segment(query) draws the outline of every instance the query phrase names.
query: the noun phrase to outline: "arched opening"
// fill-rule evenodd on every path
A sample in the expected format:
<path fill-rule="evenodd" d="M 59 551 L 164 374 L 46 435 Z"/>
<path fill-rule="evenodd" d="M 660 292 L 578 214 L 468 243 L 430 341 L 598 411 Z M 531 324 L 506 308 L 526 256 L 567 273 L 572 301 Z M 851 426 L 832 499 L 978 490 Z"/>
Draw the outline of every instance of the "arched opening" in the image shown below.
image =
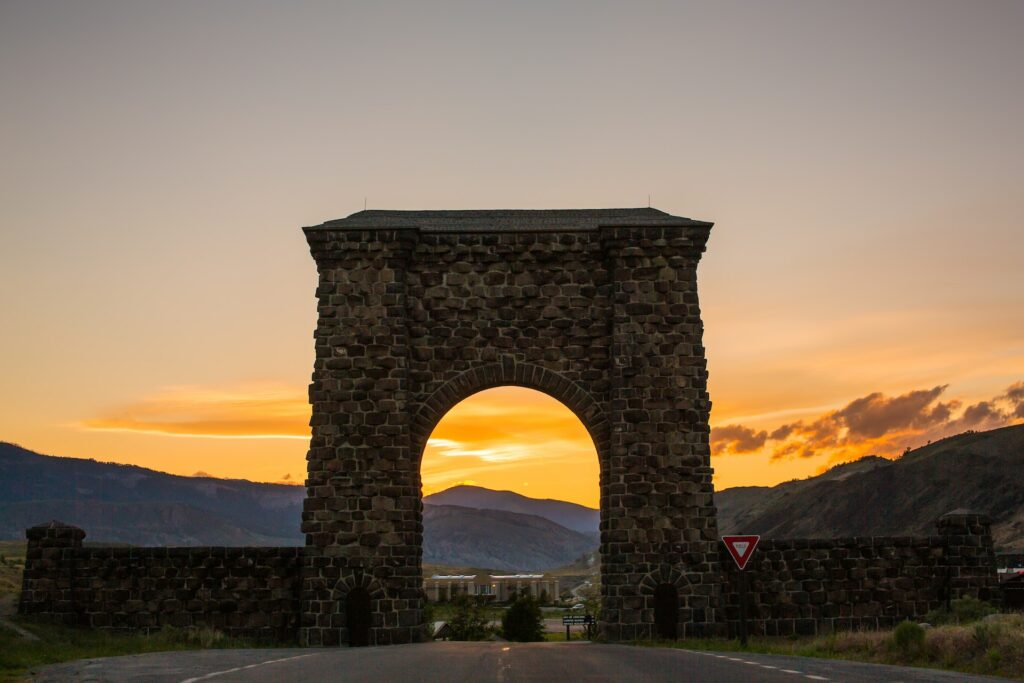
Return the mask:
<path fill-rule="evenodd" d="M 456 403 L 434 425 L 422 454 L 424 593 L 436 621 L 443 621 L 468 600 L 485 608 L 492 622 L 520 595 L 527 594 L 547 608 L 579 606 L 576 613 L 598 618 L 600 495 L 600 462 L 592 435 L 576 413 L 551 395 L 519 386 L 503 386 L 481 390 Z M 557 629 L 564 634 L 559 612 Z"/>
<path fill-rule="evenodd" d="M 371 596 L 365 588 L 355 587 L 350 590 L 345 599 L 345 610 L 346 624 L 348 631 L 348 646 L 357 647 L 370 645 L 371 606 Z"/>
<path fill-rule="evenodd" d="M 676 586 L 662 582 L 654 590 L 654 617 L 656 633 L 658 638 L 675 640 L 678 636 L 679 595 Z"/>

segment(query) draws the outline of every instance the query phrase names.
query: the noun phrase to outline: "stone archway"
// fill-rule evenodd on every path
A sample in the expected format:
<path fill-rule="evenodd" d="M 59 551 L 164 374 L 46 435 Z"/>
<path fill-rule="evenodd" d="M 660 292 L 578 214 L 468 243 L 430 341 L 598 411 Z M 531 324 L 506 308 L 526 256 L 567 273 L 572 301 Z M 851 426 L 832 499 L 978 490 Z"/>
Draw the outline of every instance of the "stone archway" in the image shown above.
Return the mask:
<path fill-rule="evenodd" d="M 649 209 L 563 211 L 366 211 L 304 230 L 319 272 L 316 356 L 310 394 L 313 412 L 303 524 L 308 556 L 302 601 L 304 645 L 331 644 L 342 641 L 334 585 L 367 575 L 379 584 L 382 597 L 372 601 L 374 644 L 410 642 L 422 638 L 422 508 L 419 461 L 432 427 L 457 401 L 483 389 L 509 384 L 542 390 L 566 404 L 591 432 L 601 463 L 601 519 L 602 600 L 601 631 L 610 640 L 650 636 L 655 623 L 643 581 L 666 566 L 688 577 L 677 589 L 682 605 L 707 601 L 706 608 L 690 611 L 680 635 L 700 635 L 712 629 L 720 571 L 708 441 L 709 400 L 695 272 L 712 225 Z"/>
<path fill-rule="evenodd" d="M 411 425 L 412 451 L 421 457 L 425 445 L 434 429 L 445 414 L 461 401 L 481 391 L 502 386 L 518 386 L 539 391 L 549 395 L 563 403 L 579 418 L 593 440 L 599 459 L 603 458 L 609 446 L 609 424 L 599 404 L 579 385 L 542 366 L 516 361 L 512 355 L 502 357 L 501 361 L 478 366 L 460 374 L 432 393 L 419 407 L 413 416 Z"/>

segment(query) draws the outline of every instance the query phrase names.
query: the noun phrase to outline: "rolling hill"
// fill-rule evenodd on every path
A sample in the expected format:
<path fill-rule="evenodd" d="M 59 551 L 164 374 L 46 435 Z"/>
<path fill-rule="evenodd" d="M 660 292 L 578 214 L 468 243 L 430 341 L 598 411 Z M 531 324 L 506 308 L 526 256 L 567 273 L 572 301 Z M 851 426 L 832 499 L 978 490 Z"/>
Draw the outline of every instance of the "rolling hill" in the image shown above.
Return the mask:
<path fill-rule="evenodd" d="M 883 535 L 934 535 L 936 518 L 959 507 L 986 513 L 993 519 L 993 537 L 1000 549 L 1024 549 L 1024 424 L 983 432 L 967 432 L 914 450 L 895 460 L 871 457 L 839 466 L 819 476 L 769 487 L 742 487 L 716 492 L 720 530 L 724 533 L 754 533 L 777 538 L 827 537 Z"/>
<path fill-rule="evenodd" d="M 481 509 L 447 505 L 424 505 L 424 562 L 456 566 L 481 566 L 510 571 L 522 570 L 539 571 L 566 565 L 583 554 L 594 549 L 598 540 L 592 535 L 578 533 L 540 516 L 489 509 Z"/>
<path fill-rule="evenodd" d="M 1024 549 L 1024 429 L 1024 425 L 977 433 L 966 433 L 919 448 L 894 461 L 871 457 L 833 468 L 819 476 L 769 487 L 739 487 L 716 492 L 720 530 L 783 538 L 883 535 L 932 535 L 936 518 L 956 508 L 975 509 L 993 517 L 995 542 L 1002 550 Z M 299 530 L 305 487 L 171 475 L 139 467 L 40 455 L 11 444 L 0 443 L 0 539 L 23 539 L 26 527 L 55 518 L 85 528 L 88 541 L 154 545 L 301 545 L 305 541 Z M 505 570 L 547 570 L 570 562 L 597 547 L 598 511 L 563 501 L 533 499 L 510 492 L 461 485 L 424 498 L 424 561 L 445 566 L 482 566 Z"/>
<path fill-rule="evenodd" d="M 306 491 L 305 487 L 172 475 L 139 467 L 79 459 L 44 456 L 9 443 L 0 443 L 0 539 L 23 539 L 26 528 L 55 518 L 86 529 L 88 541 L 150 545 L 303 545 L 304 537 L 300 532 L 301 510 Z M 509 492 L 497 492 L 475 487 L 458 487 L 425 498 L 424 551 L 427 562 L 452 566 L 478 565 L 504 570 L 544 570 L 564 564 L 597 546 L 597 511 L 561 501 L 532 499 Z M 559 525 L 560 520 L 582 528 L 585 533 Z"/>
<path fill-rule="evenodd" d="M 568 502 L 551 499 L 534 499 L 509 491 L 497 491 L 475 486 L 459 485 L 425 497 L 424 502 L 431 505 L 451 505 L 472 508 L 496 510 L 543 517 L 573 531 L 596 536 L 599 531 L 600 514 L 599 510 Z"/>

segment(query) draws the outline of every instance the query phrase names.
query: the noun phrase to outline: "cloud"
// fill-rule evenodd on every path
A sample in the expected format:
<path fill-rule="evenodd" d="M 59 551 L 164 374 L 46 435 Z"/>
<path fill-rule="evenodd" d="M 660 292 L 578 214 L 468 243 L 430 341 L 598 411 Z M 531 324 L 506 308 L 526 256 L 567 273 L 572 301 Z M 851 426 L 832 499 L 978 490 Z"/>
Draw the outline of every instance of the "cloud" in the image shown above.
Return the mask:
<path fill-rule="evenodd" d="M 310 406 L 303 388 L 271 384 L 248 384 L 233 387 L 217 388 L 190 386 L 170 387 L 133 403 L 113 409 L 102 415 L 81 421 L 77 426 L 88 430 L 136 432 L 184 437 L 309 439 Z"/>
<path fill-rule="evenodd" d="M 713 452 L 717 455 L 763 452 L 767 447 L 772 460 L 824 457 L 830 462 L 848 461 L 870 454 L 896 456 L 904 450 L 968 430 L 987 430 L 1007 425 L 1024 418 L 1024 382 L 1017 382 L 995 397 L 967 405 L 957 399 L 941 400 L 948 385 L 910 391 L 896 396 L 875 392 L 853 400 L 840 409 L 826 412 L 816 418 L 783 424 L 771 430 L 756 430 L 738 423 L 712 429 L 711 440 Z"/>
<path fill-rule="evenodd" d="M 764 430 L 757 432 L 741 425 L 728 425 L 720 427 L 715 427 L 711 432 L 711 444 L 714 449 L 736 454 L 756 452 L 763 447 L 768 437 L 768 433 Z"/>
<path fill-rule="evenodd" d="M 950 413 L 950 405 L 941 403 L 933 404 L 939 396 L 944 392 L 948 385 L 943 385 L 927 390 L 912 391 L 906 394 L 890 398 L 877 392 L 853 401 L 841 410 L 834 413 L 834 421 L 838 424 L 846 427 L 850 436 L 876 438 L 896 429 L 917 428 L 928 426 L 948 420 Z"/>
<path fill-rule="evenodd" d="M 1013 416 L 1017 418 L 1024 418 L 1024 381 L 1020 381 L 1010 386 L 1005 393 L 999 398 L 1010 404 Z"/>

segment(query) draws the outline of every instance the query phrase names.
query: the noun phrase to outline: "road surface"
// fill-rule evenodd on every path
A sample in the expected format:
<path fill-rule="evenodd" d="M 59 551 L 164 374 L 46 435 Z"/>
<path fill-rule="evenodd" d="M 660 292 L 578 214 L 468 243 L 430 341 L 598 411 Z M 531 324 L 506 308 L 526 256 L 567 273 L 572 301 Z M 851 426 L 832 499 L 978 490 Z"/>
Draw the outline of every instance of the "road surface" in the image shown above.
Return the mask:
<path fill-rule="evenodd" d="M 150 654 L 87 660 L 42 668 L 30 680 L 49 683 L 124 682 L 180 683 L 279 682 L 319 683 L 328 681 L 389 683 L 416 682 L 472 683 L 479 682 L 508 683 L 546 681 L 577 683 L 602 681 L 629 682 L 774 683 L 804 683 L 811 681 L 910 683 L 939 682 L 964 683 L 1007 680 L 927 670 L 794 657 L 728 653 L 696 652 L 674 649 L 579 643 L 556 643 L 452 642 L 366 648 L 214 650 Z"/>

